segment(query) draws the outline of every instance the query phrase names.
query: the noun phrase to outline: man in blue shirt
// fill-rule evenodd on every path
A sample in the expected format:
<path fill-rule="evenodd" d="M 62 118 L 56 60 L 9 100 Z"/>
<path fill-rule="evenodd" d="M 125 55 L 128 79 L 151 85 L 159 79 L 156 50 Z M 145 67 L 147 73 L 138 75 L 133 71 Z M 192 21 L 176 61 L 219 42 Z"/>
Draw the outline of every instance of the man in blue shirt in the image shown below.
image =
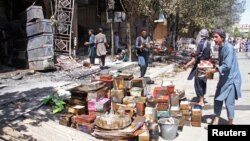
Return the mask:
<path fill-rule="evenodd" d="M 94 44 L 95 39 L 94 30 L 93 29 L 89 29 L 88 31 L 89 37 L 89 42 L 85 42 L 85 45 L 89 47 L 88 50 L 88 56 L 90 60 L 90 62 L 93 66 L 95 63 L 96 51 L 95 42 Z"/>
<path fill-rule="evenodd" d="M 214 109 L 215 117 L 212 124 L 216 125 L 219 123 L 219 119 L 221 114 L 223 103 L 223 101 L 225 101 L 226 109 L 227 110 L 228 122 L 229 125 L 233 124 L 235 105 L 235 100 L 236 100 L 241 97 L 241 77 L 238 65 L 236 53 L 233 47 L 229 42 L 225 41 L 226 35 L 223 29 L 216 29 L 213 37 L 216 44 L 219 48 L 219 65 L 214 69 L 209 70 L 206 72 L 206 76 L 208 76 L 212 73 L 219 72 L 219 82 L 218 82 L 216 91 L 214 99 Z"/>

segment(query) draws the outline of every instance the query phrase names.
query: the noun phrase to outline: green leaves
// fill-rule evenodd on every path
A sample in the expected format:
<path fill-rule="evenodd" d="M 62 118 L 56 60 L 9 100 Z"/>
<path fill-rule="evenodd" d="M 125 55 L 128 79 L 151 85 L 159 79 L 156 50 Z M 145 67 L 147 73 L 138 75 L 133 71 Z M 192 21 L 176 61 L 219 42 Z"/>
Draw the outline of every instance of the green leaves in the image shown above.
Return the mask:
<path fill-rule="evenodd" d="M 52 103 L 55 104 L 55 108 L 53 109 L 52 113 L 55 114 L 64 110 L 65 107 L 64 106 L 66 103 L 64 101 L 60 100 L 60 97 L 54 95 L 57 95 L 55 94 L 55 93 L 51 95 L 53 96 L 50 95 L 46 96 L 43 100 L 43 104 L 47 104 L 46 105 L 50 103 L 50 102 L 54 102 Z"/>
<path fill-rule="evenodd" d="M 66 103 L 64 101 L 60 100 L 53 100 L 56 106 L 54 110 L 53 109 L 53 114 L 60 112 L 64 110 L 64 106 Z"/>
<path fill-rule="evenodd" d="M 47 96 L 43 99 L 43 104 L 45 104 L 45 105 L 49 103 L 52 99 L 53 98 L 49 95 Z"/>
<path fill-rule="evenodd" d="M 221 27 L 225 28 L 231 26 L 240 20 L 240 14 L 244 12 L 246 0 L 123 0 L 129 18 L 136 20 L 142 16 L 146 16 L 149 21 L 153 24 L 153 21 L 158 18 L 159 12 L 163 12 L 165 14 L 169 17 L 171 15 L 175 17 L 168 18 L 168 22 L 171 23 L 176 24 L 174 20 L 176 16 L 179 16 L 179 32 L 189 32 L 191 33 L 199 31 L 202 28 L 206 28 L 210 31 L 217 27 Z"/>

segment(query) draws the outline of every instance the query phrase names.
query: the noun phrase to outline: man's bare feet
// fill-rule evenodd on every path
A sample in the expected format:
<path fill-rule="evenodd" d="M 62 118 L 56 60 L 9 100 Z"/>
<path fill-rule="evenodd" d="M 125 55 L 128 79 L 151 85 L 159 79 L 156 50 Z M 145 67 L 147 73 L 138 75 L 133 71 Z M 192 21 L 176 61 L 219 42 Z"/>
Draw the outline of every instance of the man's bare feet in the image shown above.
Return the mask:
<path fill-rule="evenodd" d="M 228 119 L 228 125 L 233 125 L 233 119 Z"/>
<path fill-rule="evenodd" d="M 199 100 L 198 104 L 202 106 L 203 108 L 205 104 L 204 100 L 204 97 L 200 97 Z"/>
<path fill-rule="evenodd" d="M 213 125 L 218 125 L 219 123 L 219 118 L 220 117 L 216 116 L 213 121 L 212 124 Z"/>

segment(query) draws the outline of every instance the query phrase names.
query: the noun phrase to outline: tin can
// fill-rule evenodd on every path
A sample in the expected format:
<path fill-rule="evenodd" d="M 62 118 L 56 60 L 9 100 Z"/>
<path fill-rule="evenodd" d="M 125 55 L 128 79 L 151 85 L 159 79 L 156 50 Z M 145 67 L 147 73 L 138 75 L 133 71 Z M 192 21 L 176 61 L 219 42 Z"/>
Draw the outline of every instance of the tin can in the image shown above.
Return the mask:
<path fill-rule="evenodd" d="M 169 85 L 168 87 L 167 85 L 168 94 L 170 94 L 174 93 L 175 86 L 173 85 Z"/>
<path fill-rule="evenodd" d="M 148 126 L 149 132 L 150 141 L 158 141 L 159 139 L 159 128 L 157 123 L 153 122 L 151 123 L 149 123 L 149 128 Z"/>
<path fill-rule="evenodd" d="M 149 97 L 148 99 L 147 97 L 147 107 L 155 107 L 157 102 L 157 99 L 153 97 Z"/>
<path fill-rule="evenodd" d="M 145 112 L 145 103 L 141 102 L 137 102 L 136 105 L 136 115 L 140 116 L 144 116 Z"/>

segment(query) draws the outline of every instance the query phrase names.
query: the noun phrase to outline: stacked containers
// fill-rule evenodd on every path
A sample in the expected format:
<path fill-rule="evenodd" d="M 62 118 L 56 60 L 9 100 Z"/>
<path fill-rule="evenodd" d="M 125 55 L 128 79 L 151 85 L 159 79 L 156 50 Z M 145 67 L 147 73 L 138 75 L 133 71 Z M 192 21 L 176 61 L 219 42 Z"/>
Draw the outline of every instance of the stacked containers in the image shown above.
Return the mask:
<path fill-rule="evenodd" d="M 53 40 L 53 36 L 51 24 L 51 21 L 47 19 L 44 19 L 43 14 L 42 7 L 40 6 L 30 6 L 30 7 L 26 9 L 27 22 L 26 25 L 26 32 L 28 39 L 28 44 L 27 48 L 28 60 L 29 67 L 30 69 L 39 70 L 45 70 L 49 69 L 54 68 L 54 57 Z"/>

